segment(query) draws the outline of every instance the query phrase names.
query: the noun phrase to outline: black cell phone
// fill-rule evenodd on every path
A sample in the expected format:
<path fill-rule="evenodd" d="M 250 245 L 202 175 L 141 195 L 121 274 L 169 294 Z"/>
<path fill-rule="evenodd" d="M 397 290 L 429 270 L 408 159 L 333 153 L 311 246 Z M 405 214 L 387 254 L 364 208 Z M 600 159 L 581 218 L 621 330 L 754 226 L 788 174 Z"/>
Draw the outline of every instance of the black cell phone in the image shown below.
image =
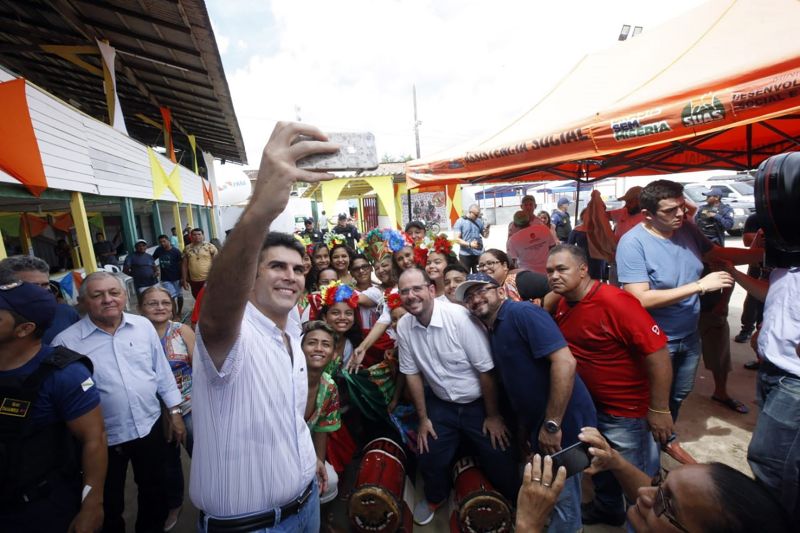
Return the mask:
<path fill-rule="evenodd" d="M 589 444 L 582 442 L 578 442 L 562 450 L 551 456 L 553 463 L 553 478 L 554 478 L 560 466 L 565 466 L 567 473 L 567 478 L 581 472 L 590 466 L 592 457 L 589 453 Z"/>

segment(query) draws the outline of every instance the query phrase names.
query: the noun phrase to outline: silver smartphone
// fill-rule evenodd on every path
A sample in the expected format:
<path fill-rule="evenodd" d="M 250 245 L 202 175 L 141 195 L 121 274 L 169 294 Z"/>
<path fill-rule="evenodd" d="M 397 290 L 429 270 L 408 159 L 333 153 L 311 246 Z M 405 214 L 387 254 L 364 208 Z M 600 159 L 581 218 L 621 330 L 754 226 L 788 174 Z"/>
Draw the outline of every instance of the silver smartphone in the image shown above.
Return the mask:
<path fill-rule="evenodd" d="M 328 133 L 329 141 L 341 145 L 338 152 L 327 154 L 316 154 L 297 160 L 297 167 L 306 170 L 327 171 L 349 171 L 372 170 L 378 167 L 378 160 L 374 134 L 367 132 L 358 132 L 354 133 L 339 132 L 335 133 Z"/>

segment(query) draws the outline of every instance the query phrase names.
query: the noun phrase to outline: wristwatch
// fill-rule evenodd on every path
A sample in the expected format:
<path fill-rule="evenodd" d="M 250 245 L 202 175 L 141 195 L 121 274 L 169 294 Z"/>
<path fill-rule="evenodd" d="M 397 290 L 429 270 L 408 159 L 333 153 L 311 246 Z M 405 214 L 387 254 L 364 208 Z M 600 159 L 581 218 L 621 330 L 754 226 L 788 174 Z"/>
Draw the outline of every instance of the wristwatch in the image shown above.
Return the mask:
<path fill-rule="evenodd" d="M 182 409 L 180 407 L 176 407 L 169 409 L 169 411 L 168 411 L 170 415 L 182 414 Z"/>
<path fill-rule="evenodd" d="M 548 420 L 544 422 L 544 427 L 547 432 L 553 434 L 559 432 L 561 428 L 559 424 L 554 420 Z"/>

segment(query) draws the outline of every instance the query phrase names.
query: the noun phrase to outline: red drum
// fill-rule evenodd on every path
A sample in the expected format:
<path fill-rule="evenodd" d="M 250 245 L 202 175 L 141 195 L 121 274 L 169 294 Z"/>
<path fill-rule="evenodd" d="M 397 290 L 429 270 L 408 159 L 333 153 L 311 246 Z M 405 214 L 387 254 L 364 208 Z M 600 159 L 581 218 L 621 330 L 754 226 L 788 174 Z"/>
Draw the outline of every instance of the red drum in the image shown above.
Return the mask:
<path fill-rule="evenodd" d="M 354 529 L 361 533 L 384 532 L 395 532 L 401 529 L 408 520 L 403 498 L 405 479 L 405 453 L 399 444 L 387 438 L 380 438 L 372 441 L 365 446 L 354 489 L 348 503 L 348 515 Z"/>
<path fill-rule="evenodd" d="M 454 502 L 456 507 L 457 521 L 458 526 L 463 533 L 504 533 L 512 531 L 512 520 L 511 505 L 501 494 L 496 491 L 478 467 L 474 458 L 470 457 L 464 457 L 455 463 L 453 470 Z"/>

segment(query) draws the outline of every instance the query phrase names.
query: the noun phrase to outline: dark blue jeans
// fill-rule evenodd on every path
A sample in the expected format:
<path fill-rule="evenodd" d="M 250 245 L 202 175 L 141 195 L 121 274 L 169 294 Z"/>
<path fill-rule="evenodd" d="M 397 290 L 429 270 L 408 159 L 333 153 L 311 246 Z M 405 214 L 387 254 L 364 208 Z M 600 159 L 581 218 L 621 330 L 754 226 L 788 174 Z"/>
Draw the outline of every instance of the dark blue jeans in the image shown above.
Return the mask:
<path fill-rule="evenodd" d="M 757 480 L 763 483 L 783 505 L 795 524 L 800 521 L 800 377 L 787 373 L 764 359 L 759 368 L 757 386 L 757 399 L 761 408 L 748 450 L 748 462 Z"/>
<path fill-rule="evenodd" d="M 598 411 L 597 415 L 598 423 L 597 428 L 613 448 L 629 462 L 650 476 L 655 476 L 659 467 L 659 447 L 652 436 L 646 418 L 627 418 L 610 415 Z M 595 505 L 603 511 L 610 513 L 624 513 L 626 508 L 621 487 L 612 472 L 606 471 L 592 477 L 595 490 Z"/>
<path fill-rule="evenodd" d="M 446 500 L 450 492 L 451 474 L 450 469 L 462 437 L 468 439 L 477 451 L 482 470 L 494 487 L 513 503 L 516 499 L 521 482 L 519 469 L 511 445 L 504 451 L 499 448 L 494 449 L 488 436 L 483 435 L 482 428 L 486 416 L 483 400 L 479 399 L 467 404 L 458 404 L 442 400 L 426 389 L 426 404 L 427 414 L 439 439 L 428 438 L 428 452 L 419 454 L 419 464 L 424 482 L 424 492 L 428 503 L 438 504 Z"/>
<path fill-rule="evenodd" d="M 181 506 L 184 499 L 184 481 L 182 464 L 181 459 L 181 447 L 180 443 L 169 443 L 166 456 L 166 487 L 168 508 L 173 509 Z M 186 451 L 191 459 L 193 446 L 193 429 L 191 411 L 182 417 L 186 428 Z"/>

